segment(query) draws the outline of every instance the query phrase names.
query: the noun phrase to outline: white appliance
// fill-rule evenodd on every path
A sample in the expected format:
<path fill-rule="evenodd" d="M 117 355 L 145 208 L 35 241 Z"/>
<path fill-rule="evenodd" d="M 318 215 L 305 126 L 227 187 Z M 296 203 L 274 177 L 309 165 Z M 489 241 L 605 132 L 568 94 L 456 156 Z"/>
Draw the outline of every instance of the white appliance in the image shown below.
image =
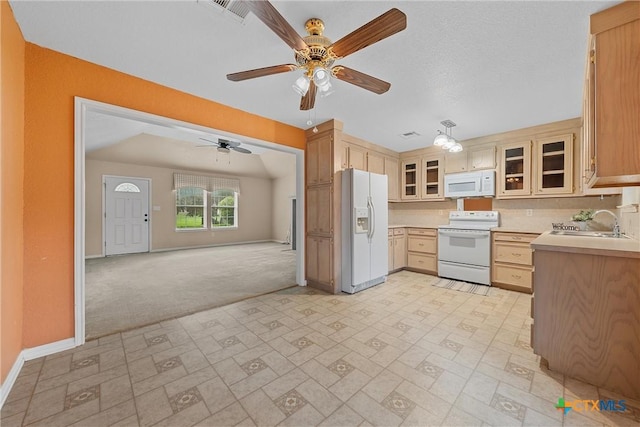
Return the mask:
<path fill-rule="evenodd" d="M 387 176 L 353 169 L 347 169 L 342 172 L 342 253 L 341 288 L 343 292 L 354 293 L 359 291 L 384 282 L 388 273 L 388 204 L 387 197 L 388 191 Z"/>
<path fill-rule="evenodd" d="M 455 198 L 481 196 L 486 197 L 495 196 L 495 170 L 483 170 L 485 171 L 467 172 L 444 175 L 444 191 L 445 197 Z"/>
<path fill-rule="evenodd" d="M 490 236 L 490 229 L 499 225 L 499 213 L 495 211 L 452 211 L 449 215 L 449 225 L 438 226 L 438 276 L 490 286 L 491 281 L 490 274 L 490 255 L 491 251 Z"/>

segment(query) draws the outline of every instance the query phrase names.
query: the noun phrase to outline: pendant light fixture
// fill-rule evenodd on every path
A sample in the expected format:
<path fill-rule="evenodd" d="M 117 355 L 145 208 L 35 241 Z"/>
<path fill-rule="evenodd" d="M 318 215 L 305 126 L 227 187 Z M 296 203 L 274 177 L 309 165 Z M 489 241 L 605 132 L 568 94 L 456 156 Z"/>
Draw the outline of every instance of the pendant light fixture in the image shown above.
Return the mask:
<path fill-rule="evenodd" d="M 451 136 L 451 128 L 456 126 L 456 124 L 450 120 L 445 120 L 440 123 L 445 127 L 445 132 L 438 130 L 438 134 L 435 138 L 433 144 L 435 146 L 440 147 L 444 150 L 448 150 L 449 152 L 454 153 L 463 151 L 463 147 L 456 139 Z"/>

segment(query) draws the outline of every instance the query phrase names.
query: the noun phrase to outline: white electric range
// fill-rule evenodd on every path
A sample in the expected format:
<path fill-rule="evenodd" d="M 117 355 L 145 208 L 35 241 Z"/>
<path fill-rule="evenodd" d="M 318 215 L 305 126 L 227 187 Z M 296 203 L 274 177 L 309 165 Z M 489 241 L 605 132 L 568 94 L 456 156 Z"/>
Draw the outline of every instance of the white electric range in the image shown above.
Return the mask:
<path fill-rule="evenodd" d="M 491 280 L 490 274 L 491 252 L 490 229 L 499 226 L 499 213 L 495 211 L 452 211 L 449 215 L 449 225 L 438 226 L 438 276 L 490 286 Z"/>

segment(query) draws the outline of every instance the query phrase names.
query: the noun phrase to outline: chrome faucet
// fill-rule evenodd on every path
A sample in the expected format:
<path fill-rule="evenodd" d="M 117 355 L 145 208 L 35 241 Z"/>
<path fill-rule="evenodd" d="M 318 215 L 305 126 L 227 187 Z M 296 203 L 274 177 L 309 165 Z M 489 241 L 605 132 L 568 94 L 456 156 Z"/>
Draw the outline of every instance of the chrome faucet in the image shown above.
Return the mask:
<path fill-rule="evenodd" d="M 607 213 L 614 217 L 615 222 L 613 227 L 612 229 L 613 237 L 621 237 L 621 233 L 619 224 L 618 223 L 618 217 L 612 212 L 608 210 L 602 209 L 604 210 L 599 210 L 595 211 L 592 215 L 592 220 L 596 215 L 600 213 Z"/>

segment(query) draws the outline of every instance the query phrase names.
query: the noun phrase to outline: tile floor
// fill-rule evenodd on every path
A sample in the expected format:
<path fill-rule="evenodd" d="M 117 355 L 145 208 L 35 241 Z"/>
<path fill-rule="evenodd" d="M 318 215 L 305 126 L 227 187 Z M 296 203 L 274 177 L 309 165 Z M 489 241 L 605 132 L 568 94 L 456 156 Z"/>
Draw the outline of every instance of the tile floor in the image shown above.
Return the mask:
<path fill-rule="evenodd" d="M 628 410 L 623 414 L 571 411 L 566 415 L 554 407 L 559 398 L 574 399 L 622 398 L 612 393 L 544 369 L 529 346 L 530 296 L 493 288 L 487 297 L 438 288 L 430 285 L 435 277 L 406 272 L 393 274 L 387 283 L 354 295 L 331 295 L 307 288 L 295 288 L 91 341 L 81 347 L 26 363 L 2 410 L 1 426 L 37 425 L 50 426 L 175 426 L 288 425 L 292 426 L 425 425 L 473 426 L 488 425 L 638 425 L 640 421 L 640 402 L 626 399 Z"/>

